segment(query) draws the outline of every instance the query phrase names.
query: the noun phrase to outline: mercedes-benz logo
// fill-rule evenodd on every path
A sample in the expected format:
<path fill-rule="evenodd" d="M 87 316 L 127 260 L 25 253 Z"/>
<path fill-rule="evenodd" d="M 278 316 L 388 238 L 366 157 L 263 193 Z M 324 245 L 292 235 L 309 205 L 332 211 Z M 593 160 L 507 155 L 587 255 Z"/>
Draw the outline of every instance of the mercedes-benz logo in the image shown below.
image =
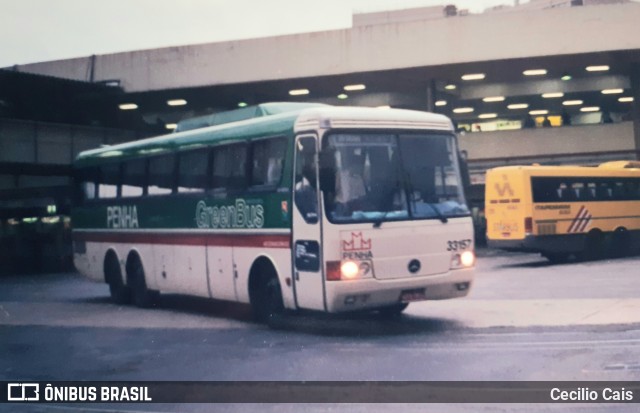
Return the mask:
<path fill-rule="evenodd" d="M 408 267 L 409 272 L 414 273 L 418 272 L 420 270 L 421 266 L 420 260 L 414 259 L 409 262 Z"/>

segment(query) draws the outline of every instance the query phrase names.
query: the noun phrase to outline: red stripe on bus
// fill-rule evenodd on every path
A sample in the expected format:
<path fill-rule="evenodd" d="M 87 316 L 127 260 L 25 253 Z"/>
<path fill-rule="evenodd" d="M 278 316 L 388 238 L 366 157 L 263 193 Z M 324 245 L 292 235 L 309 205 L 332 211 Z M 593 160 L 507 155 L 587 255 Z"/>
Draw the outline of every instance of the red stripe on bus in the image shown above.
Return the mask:
<path fill-rule="evenodd" d="M 580 209 L 578 213 L 574 218 L 570 226 L 567 231 L 570 232 L 574 232 L 576 226 L 581 217 L 581 216 L 586 210 L 585 206 L 583 204 Z"/>
<path fill-rule="evenodd" d="M 290 248 L 291 244 L 291 237 L 287 234 L 282 235 L 276 234 L 263 235 L 249 234 L 200 234 L 178 233 L 134 232 L 86 232 L 73 232 L 73 241 L 120 243 L 139 244 L 151 244 L 193 246 L 222 246 L 245 247 L 276 248 Z"/>

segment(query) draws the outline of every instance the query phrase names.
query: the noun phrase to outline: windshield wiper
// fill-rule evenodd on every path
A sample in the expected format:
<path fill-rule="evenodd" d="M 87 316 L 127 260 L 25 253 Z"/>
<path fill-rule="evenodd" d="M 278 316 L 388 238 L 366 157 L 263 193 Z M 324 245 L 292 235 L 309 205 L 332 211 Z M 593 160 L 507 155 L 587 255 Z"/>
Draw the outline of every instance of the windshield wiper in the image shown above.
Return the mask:
<path fill-rule="evenodd" d="M 448 222 L 448 218 L 442 214 L 442 213 L 437 207 L 435 204 L 431 203 L 424 202 L 424 204 L 425 204 L 431 208 L 436 214 L 439 219 L 442 223 L 446 223 Z"/>

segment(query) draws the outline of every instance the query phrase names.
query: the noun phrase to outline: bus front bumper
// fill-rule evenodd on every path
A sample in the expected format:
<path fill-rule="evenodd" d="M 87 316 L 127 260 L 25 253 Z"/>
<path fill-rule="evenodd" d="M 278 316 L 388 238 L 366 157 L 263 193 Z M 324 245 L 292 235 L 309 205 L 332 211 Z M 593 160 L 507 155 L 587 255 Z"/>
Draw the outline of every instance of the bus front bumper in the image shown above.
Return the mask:
<path fill-rule="evenodd" d="M 473 281 L 474 267 L 465 269 L 453 270 L 444 274 L 405 279 L 389 280 L 366 279 L 350 281 L 331 281 L 326 283 L 327 307 L 327 312 L 342 312 L 364 310 L 386 307 L 405 302 L 448 299 L 467 296 Z"/>

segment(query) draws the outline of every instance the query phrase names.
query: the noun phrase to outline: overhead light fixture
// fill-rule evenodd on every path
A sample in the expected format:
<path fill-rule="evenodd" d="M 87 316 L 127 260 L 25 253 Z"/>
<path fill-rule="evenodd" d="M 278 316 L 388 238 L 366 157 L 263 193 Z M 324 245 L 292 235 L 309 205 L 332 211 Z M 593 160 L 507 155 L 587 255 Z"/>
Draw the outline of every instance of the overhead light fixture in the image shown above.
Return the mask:
<path fill-rule="evenodd" d="M 344 86 L 344 90 L 347 91 L 357 91 L 366 89 L 366 86 L 363 84 L 355 84 L 353 85 L 348 85 Z"/>
<path fill-rule="evenodd" d="M 454 84 L 447 84 L 445 87 L 446 90 L 454 90 L 458 87 Z"/>
<path fill-rule="evenodd" d="M 572 79 L 572 76 L 568 75 L 563 75 L 561 78 L 562 81 L 568 81 Z"/>
<path fill-rule="evenodd" d="M 348 95 L 346 94 L 340 94 L 336 97 L 339 99 L 343 100 L 348 98 Z"/>
<path fill-rule="evenodd" d="M 435 106 L 445 106 L 447 105 L 447 101 L 445 100 L 439 100 L 435 102 Z"/>
<path fill-rule="evenodd" d="M 461 79 L 467 81 L 472 80 L 481 80 L 485 78 L 485 74 L 483 73 L 477 73 L 473 74 L 468 74 L 462 75 Z"/>
<path fill-rule="evenodd" d="M 307 95 L 311 92 L 307 89 L 295 89 L 289 91 L 289 94 L 293 96 L 306 95 Z"/>
<path fill-rule="evenodd" d="M 389 109 L 392 107 L 388 105 L 381 105 L 383 106 L 378 106 L 377 109 Z"/>
<path fill-rule="evenodd" d="M 563 102 L 563 105 L 568 106 L 582 105 L 583 103 L 583 101 L 581 100 L 568 100 Z"/>
<path fill-rule="evenodd" d="M 545 69 L 532 69 L 528 70 L 523 71 L 523 74 L 526 76 L 536 76 L 545 75 L 547 74 L 547 70 Z"/>
<path fill-rule="evenodd" d="M 245 102 L 239 102 L 238 105 L 238 107 L 243 108 L 248 106 L 249 105 Z"/>
<path fill-rule="evenodd" d="M 520 103 L 518 104 L 511 104 L 507 106 L 509 110 L 510 109 L 525 109 L 529 107 L 529 105 L 525 103 Z"/>
<path fill-rule="evenodd" d="M 460 107 L 453 109 L 454 114 L 455 113 L 470 113 L 474 111 L 474 108 L 470 107 Z"/>
<path fill-rule="evenodd" d="M 585 69 L 590 72 L 604 71 L 608 71 L 610 69 L 608 65 L 596 65 L 592 66 L 587 66 Z"/>
<path fill-rule="evenodd" d="M 485 102 L 500 102 L 505 100 L 505 97 L 501 96 L 494 96 L 490 97 L 486 97 L 482 99 Z"/>
<path fill-rule="evenodd" d="M 583 112 L 596 112 L 600 110 L 600 108 L 598 107 L 584 107 L 580 109 L 582 113 Z"/>
<path fill-rule="evenodd" d="M 167 105 L 172 106 L 182 106 L 187 104 L 187 101 L 184 99 L 175 99 L 173 100 L 169 100 L 167 101 Z"/>
<path fill-rule="evenodd" d="M 617 89 L 606 89 L 601 91 L 602 94 L 620 94 L 624 92 L 624 90 L 619 88 Z"/>
<path fill-rule="evenodd" d="M 138 105 L 134 103 L 123 103 L 125 104 L 120 104 L 119 107 L 120 110 L 134 110 L 138 108 Z"/>
<path fill-rule="evenodd" d="M 548 110 L 532 110 L 528 112 L 530 113 L 528 114 L 533 115 L 547 115 L 549 113 Z"/>
<path fill-rule="evenodd" d="M 486 113 L 484 114 L 480 114 L 478 117 L 481 119 L 487 119 L 496 118 L 497 116 L 497 114 L 495 113 Z"/>
<path fill-rule="evenodd" d="M 169 124 L 165 124 L 165 128 L 171 130 L 173 130 L 177 128 L 177 124 L 175 123 L 167 123 Z"/>
<path fill-rule="evenodd" d="M 624 103 L 633 102 L 634 100 L 634 98 L 632 97 L 621 97 L 617 100 L 620 102 Z"/>
<path fill-rule="evenodd" d="M 551 93 L 543 93 L 542 96 L 544 98 L 560 98 L 564 96 L 564 93 L 560 92 L 555 92 Z"/>

